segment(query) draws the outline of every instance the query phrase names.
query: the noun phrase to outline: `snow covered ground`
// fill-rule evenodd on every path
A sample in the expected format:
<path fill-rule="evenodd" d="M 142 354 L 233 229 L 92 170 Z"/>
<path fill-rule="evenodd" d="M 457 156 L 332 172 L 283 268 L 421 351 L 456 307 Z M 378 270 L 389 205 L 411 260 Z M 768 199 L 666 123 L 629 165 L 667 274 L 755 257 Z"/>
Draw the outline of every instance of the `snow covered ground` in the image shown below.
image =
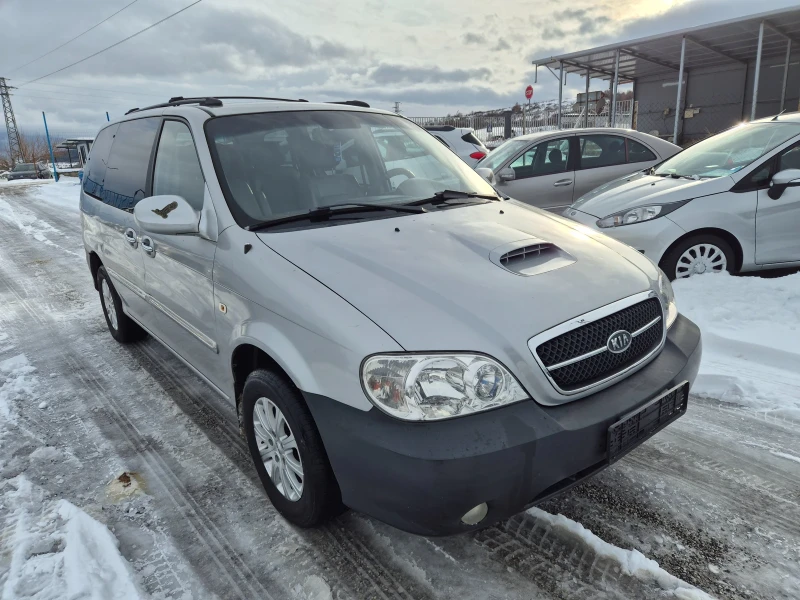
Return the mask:
<path fill-rule="evenodd" d="M 800 275 L 768 280 L 751 277 L 708 276 L 675 283 L 679 308 L 704 330 L 704 359 L 687 415 L 591 481 L 539 507 L 471 535 L 432 540 L 411 536 L 352 512 L 315 531 L 295 530 L 277 515 L 263 493 L 238 432 L 234 411 L 153 339 L 124 348 L 109 337 L 82 253 L 76 180 L 57 183 L 0 184 L 0 434 L 0 572 L 1 598 L 262 598 L 312 600 L 359 598 L 496 600 L 542 598 L 800 598 L 800 340 Z"/>

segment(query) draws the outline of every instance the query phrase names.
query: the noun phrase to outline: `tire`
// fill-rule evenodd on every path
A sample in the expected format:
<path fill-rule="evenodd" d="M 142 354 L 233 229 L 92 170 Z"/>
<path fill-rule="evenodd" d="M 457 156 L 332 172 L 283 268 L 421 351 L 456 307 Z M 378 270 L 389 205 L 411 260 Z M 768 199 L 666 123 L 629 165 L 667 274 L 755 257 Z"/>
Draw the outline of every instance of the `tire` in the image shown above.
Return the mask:
<path fill-rule="evenodd" d="M 104 267 L 100 266 L 97 272 L 97 288 L 99 292 L 101 304 L 108 328 L 113 338 L 120 343 L 129 343 L 141 340 L 146 336 L 146 332 L 123 312 L 121 300 L 112 283 Z"/>
<path fill-rule="evenodd" d="M 241 410 L 247 444 L 263 486 L 274 507 L 291 523 L 304 528 L 318 526 L 342 512 L 341 495 L 312 415 L 296 388 L 282 376 L 268 370 L 259 369 L 249 375 L 243 388 Z M 267 410 L 273 418 L 274 431 L 278 431 L 283 444 L 293 435 L 295 443 L 289 441 L 283 452 L 273 452 L 274 437 L 263 433 L 270 426 L 263 421 Z M 285 421 L 290 437 L 281 423 L 281 416 Z M 293 469 L 300 464 L 302 477 Z M 301 481 L 301 488 L 298 494 L 297 484 Z M 283 477 L 291 478 L 287 485 Z M 271 458 L 282 454 L 285 458 Z"/>
<path fill-rule="evenodd" d="M 711 234 L 699 234 L 685 239 L 669 250 L 662 259 L 660 266 L 672 281 L 673 280 L 707 272 L 720 272 L 724 270 L 730 273 L 735 273 L 735 254 L 728 241 L 718 236 Z M 703 268 L 703 271 L 695 270 L 692 265 L 700 263 L 697 269 Z"/>

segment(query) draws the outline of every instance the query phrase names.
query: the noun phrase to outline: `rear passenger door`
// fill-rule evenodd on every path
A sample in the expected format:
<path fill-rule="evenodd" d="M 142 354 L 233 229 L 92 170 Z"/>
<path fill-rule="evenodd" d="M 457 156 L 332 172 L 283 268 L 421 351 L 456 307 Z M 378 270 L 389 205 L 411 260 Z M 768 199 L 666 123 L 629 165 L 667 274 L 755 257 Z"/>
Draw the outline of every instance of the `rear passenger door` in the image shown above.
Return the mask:
<path fill-rule="evenodd" d="M 575 183 L 574 200 L 607 182 L 635 171 L 638 167 L 629 163 L 628 156 L 628 142 L 634 142 L 623 136 L 606 134 L 578 135 L 579 158 L 575 175 Z M 638 160 L 652 152 L 640 144 L 631 145 L 633 160 Z"/>
<path fill-rule="evenodd" d="M 142 232 L 141 245 L 145 268 L 145 286 L 149 302 L 153 305 L 146 325 L 170 347 L 215 384 L 221 386 L 222 376 L 218 359 L 215 325 L 216 308 L 213 293 L 212 272 L 216 243 L 198 235 L 177 235 Z M 202 212 L 207 195 L 205 181 L 191 131 L 186 122 L 168 119 L 163 122 L 155 155 L 152 178 L 152 196 L 173 195 L 182 196 L 197 212 Z M 202 218 L 207 218 L 207 211 Z"/>
<path fill-rule="evenodd" d="M 85 219 L 84 235 L 94 238 L 102 262 L 123 302 L 125 312 L 142 323 L 148 311 L 146 302 L 144 264 L 139 244 L 139 232 L 132 213 L 133 206 L 146 195 L 148 171 L 160 118 L 153 117 L 133 120 L 110 126 L 102 131 L 94 144 L 83 182 Z"/>

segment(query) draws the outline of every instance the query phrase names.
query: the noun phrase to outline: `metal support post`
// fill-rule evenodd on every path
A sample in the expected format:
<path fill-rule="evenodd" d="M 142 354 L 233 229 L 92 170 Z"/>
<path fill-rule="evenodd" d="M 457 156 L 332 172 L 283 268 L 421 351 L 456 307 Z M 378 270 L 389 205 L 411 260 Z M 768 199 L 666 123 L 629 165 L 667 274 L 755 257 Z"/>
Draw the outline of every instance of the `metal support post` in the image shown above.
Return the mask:
<path fill-rule="evenodd" d="M 563 62 L 560 62 L 559 85 L 558 105 L 557 120 L 557 128 L 560 130 L 562 126 L 562 111 L 563 89 Z"/>
<path fill-rule="evenodd" d="M 763 42 L 765 24 L 762 20 L 759 27 L 759 34 L 757 52 L 755 71 L 753 90 L 751 114 L 751 121 L 755 120 L 756 116 L 759 83 L 761 63 L 762 56 Z"/>
<path fill-rule="evenodd" d="M 785 60 L 782 86 L 780 108 L 779 112 L 783 112 L 785 107 L 785 102 L 787 85 L 789 68 L 790 64 L 790 60 L 792 48 L 792 43 L 791 39 L 787 39 L 787 48 Z"/>
<path fill-rule="evenodd" d="M 615 52 L 615 61 L 614 74 L 612 88 L 611 122 L 611 127 L 616 127 L 617 107 L 617 95 L 619 71 L 620 50 L 618 48 Z"/>
<path fill-rule="evenodd" d="M 685 60 L 686 38 L 683 36 L 681 46 L 681 52 L 678 83 L 677 88 L 676 104 L 673 134 L 673 143 L 677 145 L 678 143 L 679 119 L 681 111 L 682 92 Z"/>
<path fill-rule="evenodd" d="M 46 135 L 49 151 L 50 156 L 53 168 L 53 175 L 55 182 L 58 182 L 59 176 L 57 171 L 52 147 L 48 128 L 46 118 L 44 110 L 42 113 Z"/>
<path fill-rule="evenodd" d="M 590 70 L 591 69 L 587 68 L 586 75 L 586 82 L 585 87 L 586 101 L 584 121 L 584 126 L 588 129 L 588 124 L 589 114 L 588 116 L 589 108 L 589 104 L 590 82 Z"/>

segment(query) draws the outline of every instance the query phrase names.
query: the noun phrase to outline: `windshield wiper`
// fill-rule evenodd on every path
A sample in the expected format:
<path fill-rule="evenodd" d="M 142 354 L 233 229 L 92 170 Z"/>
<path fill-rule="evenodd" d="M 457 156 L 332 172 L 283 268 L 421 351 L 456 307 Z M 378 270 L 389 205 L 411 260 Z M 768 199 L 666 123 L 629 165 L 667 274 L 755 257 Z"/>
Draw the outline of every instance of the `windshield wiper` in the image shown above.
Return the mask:
<path fill-rule="evenodd" d="M 480 194 L 475 192 L 466 192 L 455 190 L 443 190 L 434 194 L 431 197 L 410 202 L 403 204 L 406 206 L 420 206 L 426 204 L 432 204 L 437 205 L 451 200 L 468 199 L 483 199 L 493 201 L 499 201 L 501 198 L 495 195 Z"/>
<path fill-rule="evenodd" d="M 682 175 L 674 173 L 652 173 L 656 176 L 663 177 L 669 177 L 675 179 L 680 179 L 682 178 L 690 180 L 697 180 L 701 177 L 694 175 Z"/>
<path fill-rule="evenodd" d="M 250 225 L 244 228 L 249 231 L 255 231 L 286 223 L 307 220 L 314 222 L 325 221 L 335 215 L 364 212 L 365 210 L 372 211 L 382 211 L 387 210 L 397 212 L 417 214 L 427 212 L 424 208 L 400 204 L 380 204 L 358 203 L 340 203 L 316 208 L 303 213 L 268 220 Z"/>

